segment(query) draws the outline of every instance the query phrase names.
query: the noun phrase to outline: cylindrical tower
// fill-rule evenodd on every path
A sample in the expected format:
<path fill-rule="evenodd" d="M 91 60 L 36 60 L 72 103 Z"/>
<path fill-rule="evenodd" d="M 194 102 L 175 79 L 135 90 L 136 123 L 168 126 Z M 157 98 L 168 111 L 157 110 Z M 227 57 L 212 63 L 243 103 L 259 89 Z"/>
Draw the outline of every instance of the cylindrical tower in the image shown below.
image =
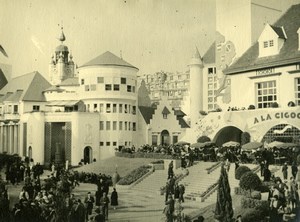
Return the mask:
<path fill-rule="evenodd" d="M 196 46 L 195 51 L 195 52 L 191 60 L 189 65 L 190 73 L 190 115 L 191 128 L 194 127 L 199 118 L 199 111 L 203 110 L 203 64 L 202 59 L 198 50 Z"/>

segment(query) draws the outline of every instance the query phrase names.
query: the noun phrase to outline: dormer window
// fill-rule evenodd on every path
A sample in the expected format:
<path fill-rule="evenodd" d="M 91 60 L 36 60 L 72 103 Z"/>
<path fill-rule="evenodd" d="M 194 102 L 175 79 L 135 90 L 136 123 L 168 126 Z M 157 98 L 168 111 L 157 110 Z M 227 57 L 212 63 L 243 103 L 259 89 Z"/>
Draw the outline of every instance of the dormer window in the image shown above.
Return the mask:
<path fill-rule="evenodd" d="M 259 57 L 263 57 L 275 55 L 279 54 L 280 51 L 284 43 L 287 38 L 285 31 L 283 27 L 272 26 L 268 24 L 267 24 L 258 40 L 259 44 Z"/>

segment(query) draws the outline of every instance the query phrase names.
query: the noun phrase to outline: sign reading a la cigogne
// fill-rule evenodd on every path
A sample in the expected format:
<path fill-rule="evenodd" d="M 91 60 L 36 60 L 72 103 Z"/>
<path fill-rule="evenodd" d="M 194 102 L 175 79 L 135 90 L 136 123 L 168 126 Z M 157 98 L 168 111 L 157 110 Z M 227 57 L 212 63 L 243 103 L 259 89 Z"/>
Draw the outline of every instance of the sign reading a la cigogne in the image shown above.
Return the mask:
<path fill-rule="evenodd" d="M 249 119 L 249 123 L 252 125 L 255 125 L 263 122 L 284 119 L 296 120 L 300 121 L 300 111 L 296 110 L 298 111 L 284 111 L 280 112 L 268 113 L 263 114 L 252 117 Z"/>

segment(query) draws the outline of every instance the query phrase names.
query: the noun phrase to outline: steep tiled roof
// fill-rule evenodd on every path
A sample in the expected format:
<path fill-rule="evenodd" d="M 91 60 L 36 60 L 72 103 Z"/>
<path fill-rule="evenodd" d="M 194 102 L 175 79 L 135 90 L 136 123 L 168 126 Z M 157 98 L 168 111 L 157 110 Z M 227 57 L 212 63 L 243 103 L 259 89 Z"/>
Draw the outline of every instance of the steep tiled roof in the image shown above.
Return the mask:
<path fill-rule="evenodd" d="M 270 25 L 271 28 L 275 31 L 279 38 L 286 39 L 285 33 L 284 32 L 283 27 L 275 27 L 277 26 Z"/>
<path fill-rule="evenodd" d="M 259 46 L 257 42 L 246 51 L 238 60 L 223 72 L 226 74 L 233 74 L 238 73 L 269 67 L 279 66 L 297 63 L 300 61 L 300 52 L 298 49 L 298 36 L 297 31 L 300 26 L 300 4 L 293 6 L 287 10 L 285 14 L 273 25 L 279 27 L 283 27 L 287 37 L 280 51 L 277 55 L 263 57 L 259 57 Z"/>
<path fill-rule="evenodd" d="M 137 69 L 139 69 L 128 63 L 122 59 L 118 57 L 112 53 L 108 51 L 104 53 L 93 59 L 81 66 L 81 67 L 90 66 L 99 66 L 97 65 L 106 66 L 121 66 L 133 68 Z"/>
<path fill-rule="evenodd" d="M 59 84 L 61 86 L 79 86 L 80 84 L 79 85 L 78 77 L 73 77 L 66 79 Z"/>
<path fill-rule="evenodd" d="M 6 98 L 5 101 L 13 102 L 17 102 L 21 100 L 20 99 L 23 93 L 23 90 L 18 90 L 16 91 Z"/>
<path fill-rule="evenodd" d="M 174 114 L 177 116 L 182 116 L 182 117 L 187 115 L 181 110 L 174 110 Z"/>
<path fill-rule="evenodd" d="M 0 91 L 8 82 L 6 78 L 4 73 L 3 72 L 1 68 L 0 69 Z"/>
<path fill-rule="evenodd" d="M 141 106 L 137 107 L 139 108 L 140 112 L 142 115 L 144 119 L 147 124 L 150 124 L 150 120 L 151 120 L 155 110 L 155 108 L 151 107 Z"/>
<path fill-rule="evenodd" d="M 204 55 L 203 58 L 203 62 L 206 64 L 210 64 L 215 63 L 215 40 L 211 45 L 207 51 Z"/>
<path fill-rule="evenodd" d="M 183 128 L 190 128 L 190 127 L 183 118 L 179 117 L 181 118 L 178 118 L 179 123 L 182 129 Z"/>
<path fill-rule="evenodd" d="M 9 92 L 13 93 L 12 94 L 18 90 L 22 91 L 21 95 L 18 95 L 20 101 L 45 101 L 45 98 L 42 92 L 46 89 L 50 87 L 51 85 L 40 73 L 36 72 L 32 72 L 12 79 L 7 85 L 0 90 L 0 94 L 6 95 Z M 2 102 L 5 101 L 8 97 L 5 98 L 1 98 Z"/>

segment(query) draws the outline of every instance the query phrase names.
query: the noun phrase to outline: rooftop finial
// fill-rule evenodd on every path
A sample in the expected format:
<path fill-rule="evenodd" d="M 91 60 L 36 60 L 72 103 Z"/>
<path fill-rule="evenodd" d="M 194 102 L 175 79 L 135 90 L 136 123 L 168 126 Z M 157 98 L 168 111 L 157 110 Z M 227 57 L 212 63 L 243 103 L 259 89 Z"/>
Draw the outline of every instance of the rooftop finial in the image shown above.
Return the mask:
<path fill-rule="evenodd" d="M 63 26 L 61 26 L 61 34 L 59 38 L 57 39 L 60 40 L 62 44 L 64 44 L 62 43 L 66 40 L 63 30 Z"/>

